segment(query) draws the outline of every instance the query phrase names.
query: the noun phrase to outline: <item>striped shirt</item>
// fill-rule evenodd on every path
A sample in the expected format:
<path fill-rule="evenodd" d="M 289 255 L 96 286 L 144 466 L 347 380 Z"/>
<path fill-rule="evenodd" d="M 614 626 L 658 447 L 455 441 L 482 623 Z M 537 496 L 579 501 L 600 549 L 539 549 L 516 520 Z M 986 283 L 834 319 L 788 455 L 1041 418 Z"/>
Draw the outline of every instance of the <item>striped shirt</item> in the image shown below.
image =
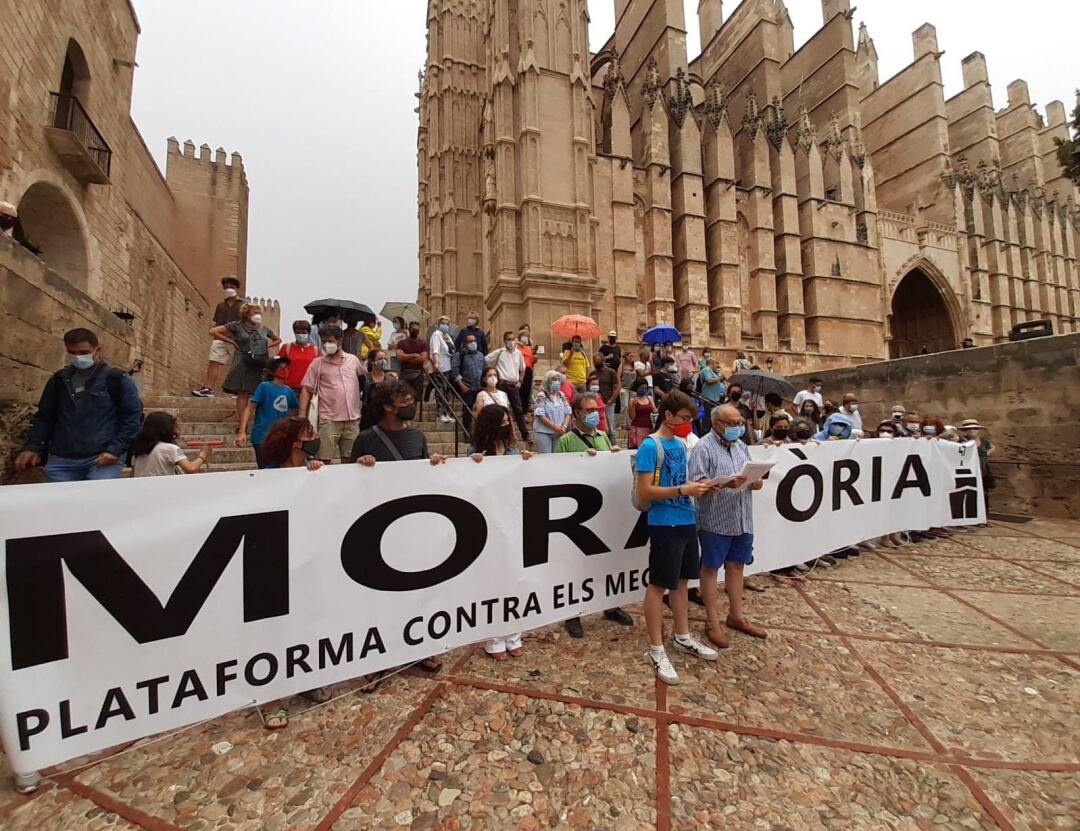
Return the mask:
<path fill-rule="evenodd" d="M 734 536 L 753 532 L 752 493 L 748 491 L 725 490 L 711 492 L 697 500 L 697 525 L 700 530 L 724 536 Z M 729 444 L 723 441 L 713 430 L 697 444 L 690 458 L 687 480 L 692 481 L 737 475 L 750 457 L 749 447 L 740 440 Z"/>

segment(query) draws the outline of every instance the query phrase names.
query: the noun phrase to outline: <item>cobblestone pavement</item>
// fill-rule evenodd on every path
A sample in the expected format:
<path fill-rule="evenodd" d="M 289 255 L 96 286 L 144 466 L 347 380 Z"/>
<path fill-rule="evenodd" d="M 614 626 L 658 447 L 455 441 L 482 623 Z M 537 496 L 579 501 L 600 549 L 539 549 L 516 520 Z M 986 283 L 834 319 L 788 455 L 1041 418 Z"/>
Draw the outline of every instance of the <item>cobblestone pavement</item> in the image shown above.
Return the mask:
<path fill-rule="evenodd" d="M 681 829 L 1007 829 L 1080 830 L 1080 522 L 1036 520 L 1024 525 L 1001 524 L 937 541 L 865 554 L 791 583 L 758 578 L 767 591 L 746 596 L 750 616 L 771 628 L 766 642 L 737 635 L 716 664 L 671 655 L 684 683 L 671 689 L 654 683 L 643 658 L 645 636 L 639 608 L 632 631 L 591 616 L 584 640 L 571 640 L 558 625 L 527 635 L 525 657 L 495 663 L 476 648 L 452 652 L 440 677 L 407 670 L 367 696 L 348 683 L 335 687 L 336 700 L 315 709 L 295 698 L 288 730 L 267 733 L 255 712 L 240 712 L 168 737 L 158 737 L 47 772 L 48 782 L 34 796 L 18 796 L 6 775 L 0 785 L 0 828 L 41 831 L 267 829 L 444 831 L 566 829 L 633 831 Z M 704 612 L 691 607 L 698 626 Z"/>

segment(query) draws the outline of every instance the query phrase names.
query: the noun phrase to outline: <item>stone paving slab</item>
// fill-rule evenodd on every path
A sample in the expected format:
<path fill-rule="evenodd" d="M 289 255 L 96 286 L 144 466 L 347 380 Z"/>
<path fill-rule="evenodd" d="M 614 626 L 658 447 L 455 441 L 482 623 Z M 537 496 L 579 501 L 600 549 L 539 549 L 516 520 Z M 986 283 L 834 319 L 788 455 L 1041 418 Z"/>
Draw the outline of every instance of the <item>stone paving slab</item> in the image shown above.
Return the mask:
<path fill-rule="evenodd" d="M 902 585 L 927 586 L 928 582 L 925 578 L 914 575 L 909 571 L 887 561 L 880 555 L 873 553 L 864 553 L 857 557 L 851 557 L 832 569 L 815 568 L 810 579 L 837 580 L 853 582 L 892 583 Z M 884 549 L 884 554 L 889 555 L 894 549 Z"/>
<path fill-rule="evenodd" d="M 288 729 L 268 732 L 250 711 L 235 713 L 162 742 L 152 744 L 94 766 L 77 777 L 80 782 L 116 798 L 136 804 L 147 813 L 192 831 L 225 827 L 264 828 L 268 831 L 310 828 L 327 812 L 380 750 L 388 738 L 430 689 L 423 680 L 400 676 L 387 680 L 374 695 L 356 694 L 291 718 Z M 291 712 L 298 712 L 312 705 L 297 697 L 288 701 Z M 219 755 L 211 748 L 222 741 L 230 742 L 232 748 Z M 330 689 L 337 695 L 356 684 L 341 684 Z"/>
<path fill-rule="evenodd" d="M 827 627 L 817 613 L 805 601 L 795 588 L 795 581 L 788 581 L 778 584 L 772 578 L 763 575 L 751 578 L 766 589 L 761 592 L 745 592 L 744 605 L 746 617 L 767 628 L 779 626 L 827 632 Z M 702 624 L 706 618 L 705 608 L 692 603 L 689 610 L 692 623 Z M 720 605 L 720 616 L 727 617 L 727 597 L 721 592 Z M 806 581 L 796 581 L 801 585 Z"/>
<path fill-rule="evenodd" d="M 928 556 L 903 559 L 904 564 L 939 586 L 946 586 L 956 589 L 1015 591 L 1037 594 L 1071 594 L 1080 596 L 1080 586 L 1073 587 L 1014 563 L 990 559 L 973 561 Z M 1037 562 L 1032 562 L 1033 567 L 1040 568 Z"/>
<path fill-rule="evenodd" d="M 1032 533 L 1024 528 L 1030 523 L 1011 523 L 991 521 L 987 527 L 972 527 L 965 533 L 969 536 L 975 536 L 982 537 L 986 536 L 997 537 L 1018 537 L 1027 536 Z"/>
<path fill-rule="evenodd" d="M 804 831 L 840 828 L 855 831 L 922 831 L 926 829 L 995 829 L 965 786 L 946 769 L 912 761 L 747 737 L 716 731 L 703 732 L 672 724 L 669 728 L 671 760 L 671 828 L 675 831 L 687 829 L 786 829 Z"/>
<path fill-rule="evenodd" d="M 917 645 L 860 642 L 857 647 L 946 748 L 974 758 L 1017 762 L 1035 760 L 1060 762 L 1080 762 L 1080 673 L 1052 657 L 922 647 Z"/>
<path fill-rule="evenodd" d="M 717 663 L 687 660 L 679 667 L 682 683 L 667 692 L 669 710 L 744 725 L 763 726 L 844 740 L 927 751 L 931 749 L 839 639 L 797 633 L 773 632 L 765 642 L 756 642 L 736 633 L 731 636 L 732 647 L 721 652 Z"/>
<path fill-rule="evenodd" d="M 1080 598 L 1064 597 L 1046 597 L 960 591 L 956 594 L 1001 619 L 1053 649 L 1080 652 Z"/>
<path fill-rule="evenodd" d="M 1065 587 L 1063 591 L 1080 594 L 1080 561 L 1070 562 L 1044 561 L 1030 562 L 1030 566 L 1038 571 L 1052 576 L 1071 584 L 1074 588 Z"/>
<path fill-rule="evenodd" d="M 944 642 L 1031 648 L 1031 643 L 940 591 L 915 587 L 893 587 L 809 581 L 805 588 L 807 595 L 817 603 L 841 631 L 856 634 L 870 634 Z"/>
<path fill-rule="evenodd" d="M 0 827 L 7 831 L 92 831 L 111 829 L 115 831 L 138 831 L 139 827 L 79 796 L 68 790 L 54 788 L 48 792 L 40 794 L 10 815 L 0 819 Z"/>
<path fill-rule="evenodd" d="M 990 555 L 994 555 L 1014 560 L 1043 560 L 1080 562 L 1080 548 L 1054 540 L 1030 537 L 1021 540 L 998 538 L 983 538 L 971 540 L 970 545 Z"/>
<path fill-rule="evenodd" d="M 399 746 L 334 826 L 335 831 L 360 831 L 368 829 L 520 829 L 613 829 L 617 831 L 641 831 L 656 828 L 655 725 L 649 720 L 521 696 L 456 687 L 437 699 L 421 722 Z"/>
<path fill-rule="evenodd" d="M 1080 827 L 1080 775 L 1074 772 L 1058 773 L 1018 771 L 978 770 L 971 775 L 1000 809 L 1006 819 L 1019 831 L 1073 831 Z"/>

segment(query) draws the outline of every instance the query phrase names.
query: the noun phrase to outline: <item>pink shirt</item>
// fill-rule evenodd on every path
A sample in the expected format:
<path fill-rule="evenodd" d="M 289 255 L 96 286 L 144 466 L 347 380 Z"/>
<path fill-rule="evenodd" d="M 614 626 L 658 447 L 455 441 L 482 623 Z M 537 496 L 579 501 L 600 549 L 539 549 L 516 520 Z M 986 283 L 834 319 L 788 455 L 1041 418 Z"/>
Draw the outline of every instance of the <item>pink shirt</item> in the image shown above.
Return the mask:
<path fill-rule="evenodd" d="M 682 378 L 687 378 L 691 377 L 697 368 L 697 356 L 693 350 L 684 351 L 680 350 L 675 355 L 677 367 Z"/>
<path fill-rule="evenodd" d="M 338 352 L 342 357 L 341 362 L 332 362 L 325 356 L 318 358 L 311 363 L 303 380 L 303 388 L 313 395 L 319 395 L 319 420 L 341 422 L 359 420 L 361 412 L 359 379 L 366 375 L 366 369 L 358 357 L 349 353 Z"/>

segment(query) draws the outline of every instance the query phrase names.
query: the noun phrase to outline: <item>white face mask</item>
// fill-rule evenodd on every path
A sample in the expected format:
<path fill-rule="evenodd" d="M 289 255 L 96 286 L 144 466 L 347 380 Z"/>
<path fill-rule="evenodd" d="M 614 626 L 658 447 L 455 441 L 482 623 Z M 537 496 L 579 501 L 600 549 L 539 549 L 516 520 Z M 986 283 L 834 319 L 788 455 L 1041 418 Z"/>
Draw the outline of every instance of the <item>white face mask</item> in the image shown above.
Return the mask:
<path fill-rule="evenodd" d="M 323 347 L 327 355 L 333 355 L 337 353 L 339 349 L 338 343 L 325 343 Z"/>
<path fill-rule="evenodd" d="M 257 325 L 261 324 L 262 320 L 262 314 L 255 314 L 249 318 L 251 322 Z"/>
<path fill-rule="evenodd" d="M 498 382 L 498 377 L 495 375 L 488 375 L 485 379 L 485 384 L 489 387 L 496 387 Z"/>
<path fill-rule="evenodd" d="M 599 385 L 590 385 L 588 389 L 590 390 L 588 391 L 595 393 L 599 392 L 600 388 Z"/>
<path fill-rule="evenodd" d="M 225 297 L 230 299 L 237 296 L 237 290 L 233 288 L 226 288 L 224 291 Z"/>
<path fill-rule="evenodd" d="M 848 406 L 849 412 L 854 413 L 858 411 L 859 407 L 858 403 L 850 403 Z"/>

